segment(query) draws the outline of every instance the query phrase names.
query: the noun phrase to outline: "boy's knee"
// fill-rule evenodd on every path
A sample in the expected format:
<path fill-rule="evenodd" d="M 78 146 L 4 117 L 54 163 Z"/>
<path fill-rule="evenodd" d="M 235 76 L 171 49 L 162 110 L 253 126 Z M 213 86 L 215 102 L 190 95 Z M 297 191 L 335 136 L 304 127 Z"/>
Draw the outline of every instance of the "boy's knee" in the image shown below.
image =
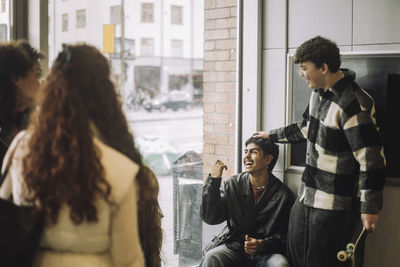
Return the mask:
<path fill-rule="evenodd" d="M 204 256 L 200 264 L 200 267 L 204 267 L 217 266 L 218 258 L 212 251 L 208 251 Z"/>
<path fill-rule="evenodd" d="M 267 263 L 267 267 L 290 267 L 290 266 L 285 256 L 284 256 L 280 254 L 274 254 L 268 259 Z"/>
<path fill-rule="evenodd" d="M 237 266 L 237 263 L 241 261 L 240 257 L 236 252 L 229 249 L 224 245 L 222 245 L 208 251 L 205 255 L 201 262 L 200 267 L 216 267 L 233 266 Z"/>

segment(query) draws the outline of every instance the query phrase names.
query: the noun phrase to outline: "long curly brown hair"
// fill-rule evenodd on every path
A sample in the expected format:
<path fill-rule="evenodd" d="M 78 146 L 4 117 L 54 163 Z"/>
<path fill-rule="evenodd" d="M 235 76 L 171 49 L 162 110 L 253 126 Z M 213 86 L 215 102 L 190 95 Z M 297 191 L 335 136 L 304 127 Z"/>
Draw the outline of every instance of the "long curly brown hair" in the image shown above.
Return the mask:
<path fill-rule="evenodd" d="M 154 174 L 148 167 L 143 164 L 140 153 L 136 148 L 114 86 L 110 79 L 110 69 L 106 58 L 94 47 L 82 44 L 71 46 L 66 46 L 57 58 L 51 70 L 44 87 L 40 108 L 31 128 L 32 134 L 28 144 L 31 155 L 24 160 L 24 175 L 28 189 L 33 196 L 31 200 L 40 204 L 51 223 L 55 223 L 62 204 L 67 203 L 70 208 L 70 216 L 73 221 L 78 224 L 84 221 L 97 221 L 97 211 L 93 201 L 98 194 L 106 199 L 110 194 L 110 186 L 105 179 L 103 169 L 93 144 L 94 127 L 99 138 L 106 144 L 127 156 L 140 166 L 136 179 L 139 189 L 138 210 L 140 241 L 146 258 L 146 266 L 161 266 L 161 260 L 160 255 L 162 240 L 161 220 L 162 216 L 158 201 L 158 183 Z"/>

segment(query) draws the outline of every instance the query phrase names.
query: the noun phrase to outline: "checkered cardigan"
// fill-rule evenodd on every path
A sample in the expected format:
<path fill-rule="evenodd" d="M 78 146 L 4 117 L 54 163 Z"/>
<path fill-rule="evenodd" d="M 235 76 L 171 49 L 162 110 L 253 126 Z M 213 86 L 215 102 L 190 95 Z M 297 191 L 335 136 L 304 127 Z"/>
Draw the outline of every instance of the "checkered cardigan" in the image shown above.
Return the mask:
<path fill-rule="evenodd" d="M 299 198 L 306 206 L 328 210 L 351 210 L 358 209 L 363 213 L 378 213 L 382 207 L 383 203 L 382 190 L 384 185 L 386 162 L 384 154 L 382 141 L 376 121 L 374 101 L 371 96 L 358 86 L 354 81 L 354 73 L 344 69 L 345 77 L 340 80 L 330 90 L 317 89 L 313 90 L 310 100 L 301 122 L 295 123 L 282 128 L 271 130 L 268 135 L 273 142 L 284 143 L 295 143 L 307 139 L 307 147 L 306 166 L 302 176 L 302 180 L 299 190 Z"/>

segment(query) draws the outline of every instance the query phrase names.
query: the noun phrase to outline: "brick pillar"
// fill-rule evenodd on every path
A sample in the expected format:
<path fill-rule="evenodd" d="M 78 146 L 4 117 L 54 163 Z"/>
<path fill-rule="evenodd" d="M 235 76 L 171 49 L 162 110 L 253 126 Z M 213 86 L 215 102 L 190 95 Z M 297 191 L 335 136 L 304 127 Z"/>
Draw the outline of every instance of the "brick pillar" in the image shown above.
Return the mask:
<path fill-rule="evenodd" d="M 204 93 L 203 98 L 204 104 L 203 127 L 204 138 L 203 147 L 203 170 L 206 176 L 211 170 L 212 164 L 218 159 L 224 162 L 228 165 L 228 171 L 225 172 L 224 177 L 233 175 L 235 160 L 235 112 L 236 90 L 236 27 L 237 23 L 236 12 L 237 0 L 205 0 L 204 9 L 204 44 L 203 89 Z"/>

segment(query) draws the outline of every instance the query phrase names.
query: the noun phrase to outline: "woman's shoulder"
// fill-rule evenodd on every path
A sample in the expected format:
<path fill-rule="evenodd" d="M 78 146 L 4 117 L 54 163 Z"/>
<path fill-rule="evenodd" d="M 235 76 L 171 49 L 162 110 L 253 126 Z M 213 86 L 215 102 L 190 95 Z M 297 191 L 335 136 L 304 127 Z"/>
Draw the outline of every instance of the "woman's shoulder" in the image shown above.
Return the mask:
<path fill-rule="evenodd" d="M 134 180 L 139 170 L 139 167 L 136 163 L 126 156 L 113 148 L 107 145 L 97 138 L 94 138 L 94 143 L 98 149 L 98 151 L 100 154 L 100 160 L 103 166 L 104 170 L 104 174 L 106 179 L 110 184 L 112 188 L 112 192 L 111 192 L 113 200 L 118 203 L 122 200 L 129 188 L 132 183 L 135 186 Z"/>
<path fill-rule="evenodd" d="M 4 157 L 1 169 L 1 172 L 4 173 L 5 169 L 6 169 L 10 166 L 12 158 L 15 157 L 21 157 L 27 153 L 27 144 L 30 134 L 26 131 L 24 130 L 20 132 L 15 136 L 7 150 L 7 151 Z"/>
<path fill-rule="evenodd" d="M 28 205 L 29 203 L 25 201 L 25 197 L 23 197 L 23 190 L 22 190 L 24 182 L 22 176 L 22 159 L 28 152 L 28 146 L 27 146 L 30 134 L 26 131 L 20 131 L 15 137 L 8 148 L 7 152 L 3 160 L 1 172 L 5 177 L 3 184 L 0 190 L 0 197 L 4 198 L 5 196 L 9 197 L 13 193 L 14 202 L 19 205 L 22 204 Z"/>
<path fill-rule="evenodd" d="M 10 145 L 10 148 L 17 145 L 19 143 L 23 140 L 26 142 L 30 138 L 31 134 L 27 130 L 23 130 L 19 132 L 18 132 L 13 139 Z"/>

